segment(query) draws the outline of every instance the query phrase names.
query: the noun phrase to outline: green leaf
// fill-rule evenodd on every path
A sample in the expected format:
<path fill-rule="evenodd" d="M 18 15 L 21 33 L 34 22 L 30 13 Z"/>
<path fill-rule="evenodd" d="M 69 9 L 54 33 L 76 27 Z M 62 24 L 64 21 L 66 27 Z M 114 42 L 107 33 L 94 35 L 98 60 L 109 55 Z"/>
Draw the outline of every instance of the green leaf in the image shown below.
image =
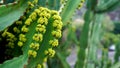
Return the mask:
<path fill-rule="evenodd" d="M 22 16 L 25 11 L 25 10 L 27 7 L 27 2 L 30 0 L 21 0 L 16 4 L 12 4 L 4 5 L 0 6 L 0 11 L 1 9 L 0 14 L 0 31 L 4 29 L 12 24 L 17 20 L 21 17 L 19 16 Z"/>
<path fill-rule="evenodd" d="M 26 63 L 27 63 L 27 60 L 25 56 L 23 55 L 21 55 L 21 56 L 13 58 L 12 60 L 8 60 L 6 61 L 2 64 L 0 64 L 0 68 L 17 68 L 15 67 L 19 68 L 23 68 Z"/>

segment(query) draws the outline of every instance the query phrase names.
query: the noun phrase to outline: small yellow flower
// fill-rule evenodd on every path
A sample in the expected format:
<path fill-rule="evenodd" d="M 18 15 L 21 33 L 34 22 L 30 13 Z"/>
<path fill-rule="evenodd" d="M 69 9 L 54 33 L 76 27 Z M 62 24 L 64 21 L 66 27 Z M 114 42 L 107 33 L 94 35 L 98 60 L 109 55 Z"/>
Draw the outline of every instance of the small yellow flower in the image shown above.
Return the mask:
<path fill-rule="evenodd" d="M 50 39 L 49 44 L 51 44 L 53 47 L 58 46 L 59 42 L 58 43 L 58 39 L 53 39 L 55 40 L 51 40 Z"/>
<path fill-rule="evenodd" d="M 37 56 L 37 52 L 35 51 L 34 52 L 33 50 L 32 55 L 34 58 Z"/>
<path fill-rule="evenodd" d="M 22 23 L 22 21 L 17 21 L 15 22 L 17 25 L 21 25 Z"/>
<path fill-rule="evenodd" d="M 30 18 L 34 21 L 35 19 L 36 21 L 37 16 L 36 12 L 32 12 L 29 17 Z"/>
<path fill-rule="evenodd" d="M 64 24 L 60 21 L 62 20 L 56 20 L 52 23 L 60 24 L 62 26 Z"/>
<path fill-rule="evenodd" d="M 43 24 L 47 25 L 48 23 L 48 19 L 46 17 L 42 18 L 44 17 L 40 17 L 37 22 L 37 23 L 42 24 Z"/>
<path fill-rule="evenodd" d="M 57 38 L 59 38 L 63 35 L 61 35 L 61 31 L 59 30 L 55 31 L 52 31 L 52 35 Z"/>
<path fill-rule="evenodd" d="M 21 46 L 19 47 L 23 46 L 23 42 L 19 41 L 18 42 L 18 46 Z"/>
<path fill-rule="evenodd" d="M 47 58 L 46 56 L 43 60 L 43 62 L 47 62 Z"/>
<path fill-rule="evenodd" d="M 46 29 L 46 27 L 44 25 L 38 24 L 36 28 L 36 31 L 40 32 L 45 33 Z"/>
<path fill-rule="evenodd" d="M 29 50 L 28 53 L 29 56 L 31 56 L 33 52 L 32 50 Z"/>
<path fill-rule="evenodd" d="M 44 11 L 40 13 L 39 16 L 44 17 L 47 13 L 48 12 Z"/>
<path fill-rule="evenodd" d="M 52 10 L 51 9 L 51 14 L 54 15 L 59 15 L 58 11 Z"/>
<path fill-rule="evenodd" d="M 57 20 L 56 19 L 53 23 L 53 27 L 54 27 L 60 30 L 62 29 L 62 25 L 63 25 L 61 21 Z"/>
<path fill-rule="evenodd" d="M 20 34 L 19 36 L 19 40 L 23 42 L 26 42 L 27 39 L 26 39 L 24 34 Z"/>
<path fill-rule="evenodd" d="M 30 48 L 33 48 L 34 47 L 34 43 L 31 43 L 30 46 Z"/>
<path fill-rule="evenodd" d="M 34 12 L 37 12 L 35 13 L 40 14 L 40 10 L 39 9 L 35 9 Z"/>
<path fill-rule="evenodd" d="M 25 21 L 25 25 L 30 25 L 32 21 L 32 20 L 33 19 L 29 18 Z"/>
<path fill-rule="evenodd" d="M 56 51 L 51 48 L 47 49 L 49 50 L 45 50 L 45 55 L 49 55 L 50 57 L 54 57 L 55 53 L 55 52 Z"/>
<path fill-rule="evenodd" d="M 43 7 L 39 7 L 40 12 L 41 11 L 44 11 L 44 8 Z"/>
<path fill-rule="evenodd" d="M 20 33 L 20 30 L 16 27 L 14 27 L 13 30 L 14 32 L 19 33 Z"/>
<path fill-rule="evenodd" d="M 51 48 L 48 49 L 49 54 L 47 54 L 51 57 L 54 57 L 55 53 L 55 51 Z"/>
<path fill-rule="evenodd" d="M 5 37 L 7 34 L 7 30 L 6 30 L 2 33 L 2 37 Z"/>
<path fill-rule="evenodd" d="M 49 53 L 46 49 L 44 53 L 45 53 L 46 56 L 48 53 Z"/>
<path fill-rule="evenodd" d="M 61 20 L 61 17 L 58 15 L 53 15 L 52 18 L 56 20 Z"/>
<path fill-rule="evenodd" d="M 42 68 L 42 65 L 38 64 L 37 67 L 38 68 Z"/>
<path fill-rule="evenodd" d="M 44 23 L 44 19 L 45 18 L 41 17 L 37 20 L 37 23 L 42 24 Z"/>
<path fill-rule="evenodd" d="M 33 50 L 28 50 L 28 54 L 29 56 L 33 56 L 35 58 L 37 56 L 37 52 Z"/>
<path fill-rule="evenodd" d="M 15 38 L 15 35 L 11 34 L 13 33 L 7 32 L 6 33 L 7 37 L 11 39 Z"/>
<path fill-rule="evenodd" d="M 38 44 L 40 43 L 31 43 L 30 46 L 30 48 L 32 48 L 36 50 L 38 50 L 40 45 Z"/>
<path fill-rule="evenodd" d="M 24 25 L 21 29 L 22 32 L 28 32 L 30 30 L 25 26 Z"/>
<path fill-rule="evenodd" d="M 35 49 L 38 50 L 40 45 L 38 44 L 40 43 L 36 43 L 35 45 Z"/>
<path fill-rule="evenodd" d="M 43 39 L 43 38 L 42 34 L 36 34 L 33 36 L 33 40 L 37 41 L 38 42 L 39 41 L 40 43 Z"/>

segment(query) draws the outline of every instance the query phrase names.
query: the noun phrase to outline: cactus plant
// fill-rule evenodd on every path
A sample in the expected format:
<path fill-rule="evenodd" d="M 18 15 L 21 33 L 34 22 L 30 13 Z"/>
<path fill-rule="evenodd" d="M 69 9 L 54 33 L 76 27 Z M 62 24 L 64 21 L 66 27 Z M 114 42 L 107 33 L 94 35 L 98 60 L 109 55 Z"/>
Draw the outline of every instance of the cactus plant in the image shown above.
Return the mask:
<path fill-rule="evenodd" d="M 109 1 L 103 0 L 75 0 L 77 1 L 71 0 L 13 0 L 5 0 L 0 7 L 0 45 L 1 49 L 0 47 L 1 52 L 3 49 L 4 53 L 3 52 L 4 56 L 0 56 L 1 60 L 0 68 L 46 68 L 47 65 L 48 67 L 49 68 L 70 68 L 70 66 L 67 62 L 66 59 L 67 57 L 70 53 L 69 48 L 71 44 L 71 41 L 78 45 L 77 61 L 75 65 L 75 68 L 109 68 L 107 67 L 114 68 L 119 68 L 120 66 L 118 60 L 119 55 L 118 50 L 119 52 L 119 47 L 118 40 L 117 42 L 115 58 L 115 64 L 112 65 L 108 58 L 108 45 L 104 47 L 102 47 L 103 49 L 103 55 L 102 53 L 103 58 L 99 60 L 97 60 L 97 50 L 99 47 L 101 30 L 102 26 L 102 21 L 106 12 L 112 11 L 112 10 L 117 8 L 120 4 L 119 0 L 107 0 Z M 80 38 L 80 41 L 76 36 L 75 31 L 71 31 L 72 27 L 70 26 L 69 21 L 71 24 L 71 18 L 77 9 L 80 9 L 84 3 L 85 1 L 86 3 L 87 10 L 84 16 L 84 21 L 85 21 Z M 67 37 L 67 41 L 63 41 L 61 37 L 62 37 L 62 32 L 67 28 L 70 33 L 69 33 Z M 117 40 L 112 40 L 115 42 Z"/>

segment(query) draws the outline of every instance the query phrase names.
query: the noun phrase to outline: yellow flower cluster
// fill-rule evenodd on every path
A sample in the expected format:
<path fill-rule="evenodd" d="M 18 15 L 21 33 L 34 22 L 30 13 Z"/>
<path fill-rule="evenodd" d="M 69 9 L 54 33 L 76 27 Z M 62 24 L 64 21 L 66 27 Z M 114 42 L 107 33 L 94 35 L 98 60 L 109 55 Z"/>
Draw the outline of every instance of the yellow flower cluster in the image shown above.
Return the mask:
<path fill-rule="evenodd" d="M 13 30 L 14 32 L 19 33 L 20 33 L 20 30 L 16 27 L 14 27 Z"/>
<path fill-rule="evenodd" d="M 19 40 L 22 42 L 26 42 L 26 39 L 24 34 L 20 34 L 19 36 Z"/>
<path fill-rule="evenodd" d="M 54 27 L 60 30 L 62 29 L 63 23 L 59 20 L 55 20 L 53 23 L 53 27 Z"/>
<path fill-rule="evenodd" d="M 43 65 L 39 64 L 38 63 L 37 68 L 42 68 L 42 66 Z"/>
<path fill-rule="evenodd" d="M 51 14 L 54 15 L 59 15 L 58 11 L 52 10 L 51 9 Z"/>
<path fill-rule="evenodd" d="M 22 23 L 22 21 L 17 21 L 15 22 L 17 25 L 21 25 Z"/>
<path fill-rule="evenodd" d="M 8 43 L 7 46 L 11 48 L 14 48 L 14 42 L 18 39 L 15 37 L 16 36 L 11 33 L 7 31 L 7 29 L 2 33 L 2 37 L 6 37 L 8 39 L 6 39 Z"/>
<path fill-rule="evenodd" d="M 49 44 L 51 44 L 53 47 L 58 46 L 59 42 L 58 43 L 58 39 L 53 39 L 55 40 L 51 40 L 50 39 Z"/>
<path fill-rule="evenodd" d="M 54 38 L 54 39 L 49 41 L 49 44 L 53 46 L 54 47 L 58 46 L 59 44 L 58 39 L 62 36 L 61 31 L 63 25 L 61 19 L 61 17 L 60 17 L 58 12 L 53 10 L 51 12 L 53 20 L 53 25 L 54 29 L 51 33 Z"/>
<path fill-rule="evenodd" d="M 38 42 L 41 42 L 43 39 L 43 35 L 41 34 L 34 34 L 33 39 L 34 40 Z"/>
<path fill-rule="evenodd" d="M 47 25 L 48 23 L 48 19 L 44 17 L 40 17 L 37 22 L 40 24 L 42 24 Z"/>
<path fill-rule="evenodd" d="M 29 29 L 24 25 L 21 29 L 21 31 L 25 33 L 29 31 Z"/>
<path fill-rule="evenodd" d="M 38 50 L 40 45 L 38 44 L 40 43 L 31 43 L 30 46 L 30 48 L 32 48 L 36 50 Z"/>
<path fill-rule="evenodd" d="M 34 21 L 36 20 L 37 16 L 36 12 L 32 12 L 29 17 L 30 18 Z"/>
<path fill-rule="evenodd" d="M 27 39 L 26 38 L 24 34 L 19 34 L 19 37 L 18 46 L 21 46 L 19 47 L 23 46 L 23 43 L 26 42 Z"/>
<path fill-rule="evenodd" d="M 45 55 L 49 55 L 50 57 L 54 57 L 55 53 L 55 52 L 56 51 L 51 48 L 47 49 L 49 50 L 45 50 Z"/>
<path fill-rule="evenodd" d="M 23 42 L 19 41 L 18 42 L 18 46 L 21 46 L 19 47 L 23 46 Z"/>
<path fill-rule="evenodd" d="M 29 18 L 25 21 L 25 25 L 30 25 L 32 21 L 32 20 L 33 19 Z"/>
<path fill-rule="evenodd" d="M 29 56 L 33 56 L 35 58 L 37 56 L 37 52 L 33 50 L 29 50 L 28 53 Z"/>
<path fill-rule="evenodd" d="M 36 28 L 37 33 L 38 32 L 45 33 L 46 31 L 46 27 L 44 25 L 38 24 Z"/>
<path fill-rule="evenodd" d="M 62 35 L 61 36 L 61 31 L 59 30 L 55 31 L 52 31 L 52 35 L 56 38 L 60 38 Z"/>

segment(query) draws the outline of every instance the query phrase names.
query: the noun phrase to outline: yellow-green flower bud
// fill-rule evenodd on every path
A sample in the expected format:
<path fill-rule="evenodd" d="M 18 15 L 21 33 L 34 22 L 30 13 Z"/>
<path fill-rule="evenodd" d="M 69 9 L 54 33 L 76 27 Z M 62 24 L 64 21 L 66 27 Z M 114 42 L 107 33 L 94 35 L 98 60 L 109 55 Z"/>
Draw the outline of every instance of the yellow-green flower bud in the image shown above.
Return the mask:
<path fill-rule="evenodd" d="M 25 21 L 25 25 L 30 25 L 32 21 L 32 20 L 33 19 L 29 18 Z"/>
<path fill-rule="evenodd" d="M 21 46 L 19 47 L 23 46 L 23 42 L 19 41 L 18 44 L 18 46 Z"/>
<path fill-rule="evenodd" d="M 40 32 L 45 33 L 46 29 L 46 27 L 44 25 L 38 24 L 36 28 L 36 31 Z"/>
<path fill-rule="evenodd" d="M 54 15 L 59 15 L 59 13 L 57 11 L 53 10 L 51 10 L 51 14 Z"/>
<path fill-rule="evenodd" d="M 63 35 L 61 35 L 61 31 L 59 30 L 55 31 L 52 31 L 52 35 L 57 38 L 59 38 Z"/>
<path fill-rule="evenodd" d="M 17 25 L 21 25 L 22 23 L 22 21 L 17 21 L 15 22 Z"/>
<path fill-rule="evenodd" d="M 39 64 L 38 63 L 37 68 L 41 68 L 43 67 Z"/>
<path fill-rule="evenodd" d="M 33 36 L 33 40 L 37 41 L 38 42 L 39 41 L 40 43 L 43 39 L 43 38 L 42 34 L 36 34 Z"/>
<path fill-rule="evenodd" d="M 25 26 L 24 25 L 21 29 L 22 32 L 28 32 L 30 30 Z"/>
<path fill-rule="evenodd" d="M 26 39 L 24 34 L 20 34 L 19 36 L 19 40 L 23 42 L 26 42 L 27 39 Z"/>
<path fill-rule="evenodd" d="M 49 44 L 53 46 L 53 47 L 58 46 L 59 42 L 58 43 L 58 39 L 53 39 L 55 40 L 51 40 L 50 39 Z"/>
<path fill-rule="evenodd" d="M 16 27 L 14 27 L 13 30 L 14 32 L 19 33 L 20 33 L 20 30 Z"/>

